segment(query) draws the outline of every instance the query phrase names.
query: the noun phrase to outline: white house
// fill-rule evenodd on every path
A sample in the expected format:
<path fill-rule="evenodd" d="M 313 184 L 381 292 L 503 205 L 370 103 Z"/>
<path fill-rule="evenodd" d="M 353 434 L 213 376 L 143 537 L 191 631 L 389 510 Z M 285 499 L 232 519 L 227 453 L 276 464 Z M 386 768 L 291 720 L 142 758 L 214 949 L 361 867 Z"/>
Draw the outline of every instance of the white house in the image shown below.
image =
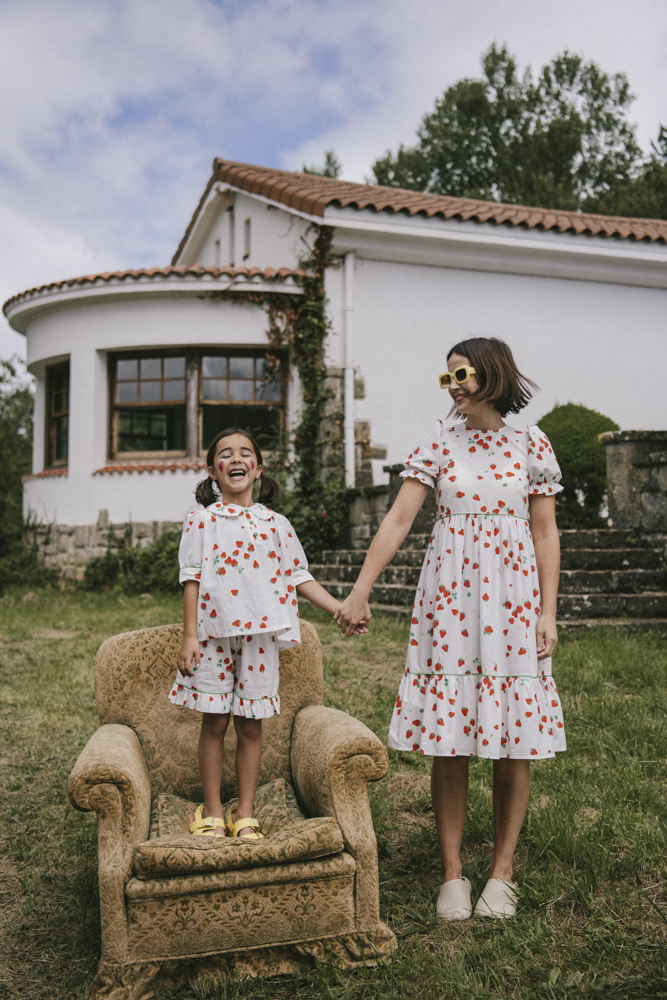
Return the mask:
<path fill-rule="evenodd" d="M 287 353 L 270 349 L 267 313 L 260 294 L 302 295 L 299 261 L 323 225 L 333 227 L 332 253 L 339 263 L 327 269 L 325 283 L 331 329 L 326 342 L 326 363 L 344 385 L 346 478 L 355 483 L 355 428 L 369 428 L 373 483 L 384 482 L 383 464 L 400 462 L 432 420 L 448 411 L 448 400 L 437 384 L 450 344 L 470 335 L 499 335 L 511 345 L 521 369 L 542 388 L 521 419 L 536 421 L 557 402 L 582 402 L 632 429 L 665 428 L 664 380 L 667 369 L 667 222 L 555 212 L 364 185 L 219 160 L 170 267 L 109 273 L 56 282 L 15 295 L 3 307 L 12 328 L 26 335 L 28 366 L 36 381 L 34 471 L 25 484 L 25 513 L 74 539 L 80 564 L 101 542 L 96 526 L 131 521 L 149 535 L 155 523 L 179 521 L 191 502 L 208 441 L 219 428 L 236 422 L 255 428 L 267 446 L 296 419 L 299 409 L 299 381 Z M 236 301 L 229 291 L 262 293 Z"/>

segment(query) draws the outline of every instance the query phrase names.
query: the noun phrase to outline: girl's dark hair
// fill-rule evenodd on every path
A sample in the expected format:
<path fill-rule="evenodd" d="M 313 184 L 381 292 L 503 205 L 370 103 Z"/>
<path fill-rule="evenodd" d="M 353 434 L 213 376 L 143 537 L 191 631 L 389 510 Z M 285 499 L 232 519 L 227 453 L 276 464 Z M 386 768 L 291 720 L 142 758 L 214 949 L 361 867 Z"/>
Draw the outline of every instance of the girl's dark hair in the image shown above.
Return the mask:
<path fill-rule="evenodd" d="M 509 413 L 517 413 L 528 403 L 532 396 L 532 390 L 540 388 L 533 381 L 521 374 L 516 365 L 511 350 L 507 344 L 498 338 L 477 337 L 464 340 L 453 346 L 448 352 L 447 362 L 454 353 L 466 357 L 476 372 L 479 388 L 471 397 L 480 400 L 488 400 L 503 417 Z M 450 411 L 450 416 L 458 412 L 455 404 Z"/>
<path fill-rule="evenodd" d="M 209 446 L 206 457 L 207 468 L 213 467 L 216 447 L 221 439 L 238 433 L 248 439 L 255 453 L 258 465 L 263 467 L 263 460 L 261 450 L 257 442 L 247 430 L 237 427 L 230 427 L 219 432 Z M 221 499 L 212 479 L 208 477 L 198 483 L 195 492 L 195 497 L 198 503 L 205 507 Z M 260 477 L 259 503 L 265 503 L 273 501 L 280 494 L 280 487 L 278 482 L 263 470 Z"/>

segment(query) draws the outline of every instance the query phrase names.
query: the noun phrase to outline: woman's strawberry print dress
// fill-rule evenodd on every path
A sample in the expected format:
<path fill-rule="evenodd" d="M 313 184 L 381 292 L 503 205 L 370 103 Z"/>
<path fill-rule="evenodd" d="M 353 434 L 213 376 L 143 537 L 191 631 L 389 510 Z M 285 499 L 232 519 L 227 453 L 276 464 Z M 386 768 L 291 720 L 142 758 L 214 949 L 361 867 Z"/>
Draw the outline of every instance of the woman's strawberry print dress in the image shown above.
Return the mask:
<path fill-rule="evenodd" d="M 533 424 L 522 431 L 506 426 L 498 431 L 468 431 L 463 423 L 447 427 L 439 420 L 407 460 L 403 474 L 436 489 L 437 518 L 421 572 L 412 615 L 407 661 L 390 727 L 389 746 L 435 756 L 465 755 L 492 758 L 548 759 L 566 748 L 560 700 L 551 673 L 551 658 L 537 661 L 535 629 L 540 612 L 540 590 L 528 517 L 528 496 L 560 492 L 560 471 L 548 438 Z"/>

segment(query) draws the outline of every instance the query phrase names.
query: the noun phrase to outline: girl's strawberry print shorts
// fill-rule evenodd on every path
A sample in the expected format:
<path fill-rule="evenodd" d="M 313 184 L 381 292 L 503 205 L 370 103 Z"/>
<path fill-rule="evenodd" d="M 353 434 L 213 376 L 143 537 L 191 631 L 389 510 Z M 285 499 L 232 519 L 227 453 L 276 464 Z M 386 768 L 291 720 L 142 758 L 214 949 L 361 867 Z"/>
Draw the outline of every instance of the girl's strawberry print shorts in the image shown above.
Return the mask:
<path fill-rule="evenodd" d="M 224 637 L 212 637 L 200 642 L 200 662 L 197 668 L 193 662 L 194 677 L 185 677 L 178 671 L 169 696 L 171 703 L 205 713 L 226 714 L 230 712 L 235 715 L 258 719 L 267 718 L 280 713 L 279 682 L 279 651 L 275 633 Z"/>

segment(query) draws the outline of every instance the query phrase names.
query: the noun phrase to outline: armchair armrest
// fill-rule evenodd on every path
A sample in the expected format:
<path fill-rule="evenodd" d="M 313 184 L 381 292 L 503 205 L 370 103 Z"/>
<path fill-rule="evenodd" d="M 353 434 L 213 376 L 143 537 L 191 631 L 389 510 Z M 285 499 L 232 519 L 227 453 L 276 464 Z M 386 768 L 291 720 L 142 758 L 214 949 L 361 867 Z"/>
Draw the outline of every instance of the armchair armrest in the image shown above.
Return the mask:
<path fill-rule="evenodd" d="M 79 756 L 69 777 L 68 793 L 71 803 L 81 811 L 96 811 L 98 820 L 99 880 L 104 949 L 103 961 L 122 962 L 127 949 L 127 925 L 125 911 L 125 885 L 132 873 L 135 845 L 147 839 L 150 824 L 151 792 L 149 776 L 140 742 L 134 731 L 126 726 L 112 724 L 101 726 L 91 737 Z"/>
<path fill-rule="evenodd" d="M 310 816 L 333 816 L 339 824 L 347 850 L 355 857 L 357 864 L 357 921 L 359 929 L 376 926 L 379 920 L 377 849 L 368 796 L 368 782 L 383 778 L 388 769 L 388 755 L 382 743 L 363 723 L 341 711 L 319 705 L 303 708 L 295 717 L 291 746 L 291 767 L 296 793 Z"/>

